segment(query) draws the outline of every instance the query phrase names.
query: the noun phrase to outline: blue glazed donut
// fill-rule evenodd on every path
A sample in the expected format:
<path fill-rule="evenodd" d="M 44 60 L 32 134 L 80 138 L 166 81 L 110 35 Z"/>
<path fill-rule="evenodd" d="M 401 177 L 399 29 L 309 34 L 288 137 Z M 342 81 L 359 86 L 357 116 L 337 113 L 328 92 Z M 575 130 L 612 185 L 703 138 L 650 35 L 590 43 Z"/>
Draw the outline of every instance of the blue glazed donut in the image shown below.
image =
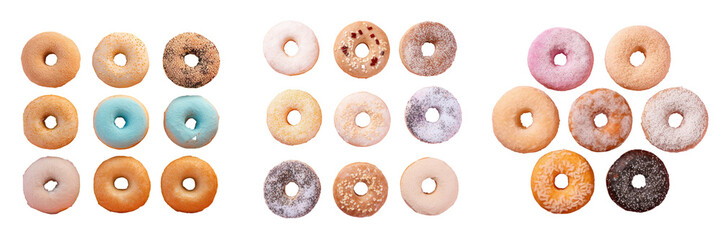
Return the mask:
<path fill-rule="evenodd" d="M 122 149 L 131 148 L 143 140 L 148 130 L 148 113 L 144 106 L 137 100 L 129 96 L 119 95 L 115 95 L 107 98 L 100 103 L 96 109 L 94 115 L 94 126 L 95 132 L 100 141 L 111 148 Z M 125 125 L 121 127 L 115 124 L 116 118 L 121 118 L 125 121 Z"/>
<path fill-rule="evenodd" d="M 200 96 L 181 96 L 172 101 L 165 112 L 164 123 L 165 130 L 169 138 L 176 144 L 185 148 L 199 148 L 208 144 L 215 137 L 218 127 L 219 117 L 217 112 L 210 102 Z M 193 129 L 186 126 L 186 122 L 190 119 L 194 119 L 197 123 Z"/>

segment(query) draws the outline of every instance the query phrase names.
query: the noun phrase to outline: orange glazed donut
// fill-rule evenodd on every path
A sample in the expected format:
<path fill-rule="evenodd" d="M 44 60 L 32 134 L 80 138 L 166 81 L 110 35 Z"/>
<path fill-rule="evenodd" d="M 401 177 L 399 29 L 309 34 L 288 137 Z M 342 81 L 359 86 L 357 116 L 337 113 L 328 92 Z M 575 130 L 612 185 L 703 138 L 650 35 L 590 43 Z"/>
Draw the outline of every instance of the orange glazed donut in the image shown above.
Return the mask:
<path fill-rule="evenodd" d="M 74 140 L 78 130 L 78 119 L 77 112 L 73 104 L 65 98 L 54 95 L 46 95 L 37 98 L 28 104 L 24 111 L 23 118 L 24 134 L 29 141 L 36 146 L 47 149 L 57 149 L 67 145 Z M 52 128 L 48 128 L 44 122 L 50 116 L 56 118 L 57 125 Z"/>
<path fill-rule="evenodd" d="M 521 86 L 512 89 L 504 94 L 496 104 L 493 110 L 492 120 L 494 133 L 501 144 L 510 150 L 521 153 L 527 153 L 539 151 L 547 146 L 553 139 L 557 132 L 559 124 L 559 116 L 558 111 L 553 101 L 542 91 L 533 87 Z M 523 113 L 531 113 L 533 120 L 532 124 L 528 127 L 524 127 L 521 122 L 520 118 Z"/>
<path fill-rule="evenodd" d="M 594 190 L 594 174 L 592 169 L 588 162 L 580 155 L 574 152 L 567 150 L 557 150 L 546 154 L 539 159 L 533 170 L 531 181 L 531 188 L 535 199 L 540 206 L 550 212 L 555 213 L 571 213 L 583 207 L 590 199 Z M 568 185 L 564 188 L 560 188 L 555 185 L 555 178 L 562 173 L 568 177 Z"/>
<path fill-rule="evenodd" d="M 352 76 L 358 78 L 368 78 L 377 74 L 382 70 L 388 61 L 389 55 L 389 44 L 388 39 L 384 31 L 374 24 L 366 21 L 358 21 L 345 27 L 337 36 L 334 48 L 334 53 L 335 59 L 338 65 L 343 71 Z M 357 46 L 364 43 L 368 48 L 369 54 L 363 57 L 357 56 L 355 51 Z"/>
<path fill-rule="evenodd" d="M 632 115 L 631 110 L 624 97 L 614 91 L 603 88 L 588 91 L 575 100 L 571 108 L 568 119 L 570 131 L 576 141 L 582 146 L 592 151 L 599 152 L 609 151 L 621 145 L 626 139 L 630 133 L 632 126 Z M 607 123 L 603 126 L 596 126 L 594 119 L 599 114 L 605 115 L 607 119 Z"/>
<path fill-rule="evenodd" d="M 72 40 L 56 32 L 45 32 L 37 35 L 30 39 L 23 48 L 21 58 L 23 69 L 29 80 L 38 85 L 46 87 L 58 87 L 62 86 L 74 78 L 80 67 L 80 54 L 78 48 Z M 46 57 L 53 53 L 57 58 L 57 62 L 51 66 L 46 64 Z"/>
<path fill-rule="evenodd" d="M 218 184 L 216 174 L 210 165 L 206 162 L 196 157 L 186 156 L 175 160 L 166 167 L 161 178 L 161 188 L 163 197 L 166 203 L 176 211 L 190 213 L 198 212 L 203 210 L 212 204 L 217 190 Z M 187 178 L 193 179 L 195 183 L 195 187 L 191 190 L 185 188 L 182 183 Z"/>
<path fill-rule="evenodd" d="M 151 183 L 147 172 L 143 165 L 137 160 L 131 157 L 121 156 L 117 156 L 104 161 L 98 168 L 94 177 L 94 192 L 99 205 L 110 211 L 121 213 L 134 211 L 145 204 L 149 196 Z M 129 184 L 126 189 L 118 189 L 114 184 L 115 180 L 119 178 L 125 178 Z"/>
<path fill-rule="evenodd" d="M 664 79 L 669 69 L 671 58 L 669 45 L 663 35 L 651 28 L 646 26 L 632 26 L 621 30 L 613 36 L 608 45 L 605 57 L 606 68 L 611 78 L 622 87 L 632 90 L 645 90 L 655 86 Z M 638 66 L 631 65 L 630 59 L 631 55 L 636 52 L 640 52 L 644 54 L 645 58 L 644 62 Z"/>
<path fill-rule="evenodd" d="M 334 199 L 339 209 L 348 215 L 355 217 L 366 217 L 371 216 L 377 212 L 384 204 L 388 194 L 388 187 L 386 179 L 382 172 L 373 164 L 358 162 L 347 165 L 338 173 L 333 186 L 333 193 Z M 368 189 L 366 193 L 361 195 L 354 190 L 355 185 L 359 183 L 364 183 Z"/>

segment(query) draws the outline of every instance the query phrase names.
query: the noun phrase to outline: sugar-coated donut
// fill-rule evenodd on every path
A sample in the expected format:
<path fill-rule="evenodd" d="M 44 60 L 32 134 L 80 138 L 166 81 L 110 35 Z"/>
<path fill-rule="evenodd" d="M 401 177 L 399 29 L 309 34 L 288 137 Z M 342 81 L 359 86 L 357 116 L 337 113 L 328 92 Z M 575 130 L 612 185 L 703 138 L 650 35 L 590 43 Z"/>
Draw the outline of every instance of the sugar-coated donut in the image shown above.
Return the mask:
<path fill-rule="evenodd" d="M 408 70 L 413 73 L 422 76 L 433 76 L 441 74 L 451 67 L 454 60 L 457 48 L 455 39 L 453 33 L 445 26 L 439 23 L 427 21 L 412 26 L 403 36 L 400 43 L 400 53 L 401 61 Z M 435 49 L 432 55 L 428 56 L 423 56 L 422 47 L 424 43 L 430 43 L 434 45 Z"/>
<path fill-rule="evenodd" d="M 23 121 L 24 134 L 30 143 L 38 147 L 48 149 L 57 149 L 67 145 L 73 141 L 78 131 L 78 119 L 77 112 L 73 104 L 65 98 L 54 95 L 46 95 L 37 98 L 28 104 L 24 110 Z M 56 126 L 52 128 L 48 128 L 44 122 L 50 115 L 56 119 Z"/>
<path fill-rule="evenodd" d="M 204 146 L 211 142 L 218 130 L 219 116 L 216 110 L 211 103 L 201 96 L 182 96 L 173 100 L 169 105 L 164 114 L 164 126 L 167 136 L 176 144 L 185 148 L 199 148 Z M 194 119 L 196 123 L 194 128 L 188 128 L 185 124 L 190 119 Z"/>
<path fill-rule="evenodd" d="M 80 53 L 77 47 L 73 41 L 65 36 L 55 32 L 45 32 L 36 35 L 27 42 L 23 49 L 21 57 L 23 70 L 30 81 L 38 85 L 46 87 L 58 87 L 62 86 L 74 78 L 80 67 Z M 53 53 L 57 58 L 56 64 L 51 65 L 46 65 L 46 57 Z"/>
<path fill-rule="evenodd" d="M 148 114 L 146 109 L 143 104 L 133 97 L 121 95 L 116 95 L 104 99 L 96 108 L 94 114 L 94 130 L 99 140 L 109 147 L 117 149 L 125 149 L 130 148 L 138 144 L 146 136 L 148 129 Z M 115 120 L 120 117 L 125 121 L 125 125 L 121 127 L 115 124 Z"/>
<path fill-rule="evenodd" d="M 401 194 L 406 204 L 412 209 L 420 214 L 429 215 L 437 215 L 442 213 L 452 206 L 455 202 L 458 194 L 458 181 L 455 172 L 442 160 L 427 157 L 416 161 L 407 167 L 403 173 L 400 184 Z M 427 193 L 422 190 L 422 182 L 429 178 L 436 182 L 436 188 L 431 192 Z"/>
<path fill-rule="evenodd" d="M 381 141 L 386 135 L 390 126 L 390 113 L 384 101 L 378 97 L 368 92 L 357 92 L 346 97 L 340 102 L 336 109 L 334 120 L 336 130 L 343 140 L 355 146 L 364 147 L 373 145 Z M 361 113 L 366 113 L 370 118 L 369 124 L 365 126 L 359 126 L 356 122 L 356 117 Z"/>
<path fill-rule="evenodd" d="M 658 31 L 646 26 L 631 26 L 621 30 L 613 36 L 608 45 L 605 57 L 606 68 L 611 78 L 622 87 L 632 90 L 645 90 L 655 86 L 664 79 L 669 69 L 671 58 L 669 45 L 664 37 Z M 636 52 L 644 53 L 645 59 L 638 67 L 631 64 L 630 59 L 631 55 Z"/>
<path fill-rule="evenodd" d="M 350 216 L 357 217 L 366 217 L 374 215 L 384 204 L 388 194 L 388 187 L 386 179 L 382 172 L 375 166 L 369 163 L 356 162 L 345 166 L 338 174 L 334 182 L 333 191 L 334 200 L 341 211 Z M 357 183 L 362 183 L 366 184 L 368 190 L 365 194 L 361 195 L 355 192 L 354 188 Z"/>
<path fill-rule="evenodd" d="M 39 211 L 50 214 L 56 214 L 72 206 L 76 200 L 79 194 L 79 175 L 72 162 L 58 157 L 43 157 L 31 164 L 27 169 L 23 175 L 23 192 L 28 205 L 33 208 Z M 51 190 L 46 190 L 44 185 L 50 181 L 54 181 L 58 184 Z"/>
<path fill-rule="evenodd" d="M 371 22 L 359 21 L 346 26 L 337 36 L 334 46 L 334 54 L 336 62 L 343 71 L 352 76 L 358 78 L 368 78 L 377 74 L 383 69 L 388 61 L 390 51 L 388 39 L 384 31 Z M 356 55 L 356 49 L 360 44 L 364 44 L 368 47 L 369 53 L 363 57 Z"/>
<path fill-rule="evenodd" d="M 552 213 L 571 213 L 583 207 L 590 199 L 594 191 L 594 174 L 591 167 L 584 157 L 574 152 L 567 150 L 557 150 L 546 154 L 539 159 L 534 168 L 531 179 L 531 188 L 535 199 L 541 207 Z M 555 185 L 555 178 L 562 173 L 568 177 L 568 185 L 564 188 L 560 188 Z"/>
<path fill-rule="evenodd" d="M 109 159 L 100 164 L 95 173 L 94 180 L 94 191 L 98 204 L 109 211 L 121 213 L 134 211 L 144 205 L 148 199 L 150 190 L 151 184 L 148 174 L 144 166 L 135 158 L 123 156 L 117 156 Z M 114 183 L 119 178 L 125 178 L 127 181 L 127 188 L 123 189 L 117 189 Z"/>
<path fill-rule="evenodd" d="M 533 87 L 519 86 L 510 90 L 503 95 L 496 104 L 493 110 L 492 119 L 494 134 L 502 145 L 515 152 L 524 153 L 536 152 L 546 147 L 554 138 L 557 132 L 559 125 L 559 116 L 557 108 L 551 98 L 542 91 Z M 521 122 L 521 114 L 528 113 L 532 115 L 533 121 L 530 126 L 524 127 Z"/>
<path fill-rule="evenodd" d="M 703 138 L 706 132 L 708 125 L 708 114 L 705 106 L 702 100 L 695 94 L 689 90 L 681 87 L 676 87 L 663 90 L 651 97 L 646 104 L 643 111 L 641 124 L 647 139 L 653 145 L 662 150 L 670 152 L 681 152 L 695 147 Z M 679 114 L 684 118 L 678 127 L 671 127 L 668 121 L 670 116 L 675 113 Z"/>
<path fill-rule="evenodd" d="M 631 110 L 624 97 L 614 91 L 603 88 L 588 91 L 575 100 L 571 108 L 568 119 L 570 132 L 576 141 L 582 146 L 592 151 L 599 152 L 609 151 L 621 145 L 626 139 L 630 133 L 632 126 L 632 115 Z M 600 127 L 596 126 L 594 119 L 599 114 L 605 115 L 607 119 L 607 123 Z"/>
<path fill-rule="evenodd" d="M 187 32 L 178 35 L 173 38 L 167 43 L 163 56 L 163 67 L 168 78 L 177 85 L 187 88 L 198 88 L 203 86 L 210 82 L 218 73 L 220 62 L 219 52 L 213 42 L 212 42 L 200 34 Z M 198 58 L 197 65 L 193 66 L 187 65 L 184 59 L 186 55 L 194 55 Z"/>
<path fill-rule="evenodd" d="M 162 196 L 167 204 L 176 211 L 190 213 L 198 212 L 203 210 L 212 204 L 217 191 L 218 184 L 217 177 L 212 167 L 206 162 L 196 157 L 186 156 L 175 160 L 169 164 L 164 170 L 161 179 L 161 184 Z M 186 189 L 183 185 L 183 181 L 188 178 L 193 179 L 195 183 L 195 187 L 191 190 Z"/>
<path fill-rule="evenodd" d="M 665 198 L 669 188 L 669 175 L 662 161 L 655 154 L 642 150 L 632 150 L 625 153 L 612 165 L 607 174 L 606 183 L 607 189 L 612 200 L 620 207 L 628 211 L 639 212 L 645 212 L 650 210 L 661 204 Z M 638 175 L 642 175 L 645 181 L 643 187 L 637 188 L 632 185 L 633 178 Z"/>
<path fill-rule="evenodd" d="M 407 103 L 405 113 L 406 126 L 415 138 L 427 143 L 439 143 L 447 141 L 451 138 L 459 131 L 462 121 L 462 113 L 460 105 L 454 96 L 448 90 L 438 87 L 425 87 L 416 92 Z M 433 122 L 426 120 L 426 114 L 430 108 L 436 109 L 439 115 L 438 119 Z"/>
<path fill-rule="evenodd" d="M 312 168 L 303 162 L 293 160 L 283 162 L 271 169 L 265 180 L 264 187 L 264 193 L 265 201 L 269 209 L 276 215 L 286 218 L 296 218 L 304 216 L 310 212 L 314 207 L 319 199 L 321 188 L 320 180 Z M 292 196 L 287 195 L 285 191 L 286 186 L 292 182 L 298 186 L 298 192 Z"/>
<path fill-rule="evenodd" d="M 576 88 L 585 82 L 590 76 L 594 61 L 593 51 L 588 41 L 579 33 L 573 30 L 566 28 L 551 28 L 540 34 L 533 42 L 529 50 L 527 60 L 529 69 L 534 78 L 541 84 L 550 89 L 564 91 Z M 566 63 L 562 65 L 557 65 L 554 61 L 555 56 L 562 53 L 566 58 Z"/>
<path fill-rule="evenodd" d="M 295 145 L 304 143 L 315 137 L 321 125 L 322 119 L 322 115 L 320 107 L 316 100 L 312 96 L 306 92 L 298 90 L 285 90 L 277 95 L 271 102 L 267 111 L 267 125 L 273 137 L 280 142 L 289 145 Z M 287 119 L 288 114 L 293 111 L 298 111 L 301 116 L 300 122 L 295 125 L 290 124 Z"/>
<path fill-rule="evenodd" d="M 297 75 L 302 74 L 308 71 L 314 66 L 317 61 L 319 53 L 319 46 L 314 32 L 308 27 L 300 22 L 292 21 L 284 21 L 274 26 L 266 33 L 263 44 L 263 49 L 265 57 L 269 65 L 276 71 L 282 74 L 289 75 Z M 296 42 L 298 49 L 295 55 L 289 55 L 284 50 L 285 44 L 291 41 Z"/>
<path fill-rule="evenodd" d="M 137 84 L 141 82 L 147 73 L 149 66 L 148 54 L 144 43 L 138 38 L 132 34 L 116 32 L 110 34 L 102 39 L 96 48 L 93 54 L 93 67 L 98 78 L 112 87 L 123 88 L 129 87 Z M 115 63 L 114 59 L 117 54 L 125 55 L 126 63 L 122 66 Z"/>

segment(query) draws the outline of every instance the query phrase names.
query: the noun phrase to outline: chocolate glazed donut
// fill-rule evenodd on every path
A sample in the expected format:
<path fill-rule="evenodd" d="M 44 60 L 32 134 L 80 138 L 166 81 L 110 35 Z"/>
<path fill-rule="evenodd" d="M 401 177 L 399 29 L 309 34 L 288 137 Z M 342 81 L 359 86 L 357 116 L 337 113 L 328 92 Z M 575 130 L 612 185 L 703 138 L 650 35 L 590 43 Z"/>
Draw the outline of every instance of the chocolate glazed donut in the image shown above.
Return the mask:
<path fill-rule="evenodd" d="M 219 53 L 215 45 L 211 41 L 199 34 L 187 32 L 177 35 L 167 43 L 163 57 L 163 66 L 166 74 L 170 80 L 177 85 L 187 88 L 199 88 L 210 82 L 218 73 L 220 61 Z M 184 57 L 190 54 L 195 55 L 198 59 L 197 65 L 191 66 L 186 64 Z"/>
<path fill-rule="evenodd" d="M 669 175 L 663 163 L 657 156 L 650 152 L 642 150 L 632 150 L 623 154 L 611 167 L 607 175 L 606 183 L 609 194 L 612 200 L 619 206 L 627 211 L 640 212 L 649 211 L 662 203 L 669 189 Z M 637 188 L 632 185 L 633 177 L 642 174 L 645 178 L 645 186 Z"/>

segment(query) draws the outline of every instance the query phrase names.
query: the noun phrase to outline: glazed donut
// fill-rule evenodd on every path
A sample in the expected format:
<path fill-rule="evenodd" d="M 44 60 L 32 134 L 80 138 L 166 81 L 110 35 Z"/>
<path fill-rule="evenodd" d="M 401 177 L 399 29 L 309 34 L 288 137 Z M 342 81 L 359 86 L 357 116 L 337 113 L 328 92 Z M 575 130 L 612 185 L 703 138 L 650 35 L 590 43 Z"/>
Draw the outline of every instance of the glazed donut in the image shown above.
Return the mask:
<path fill-rule="evenodd" d="M 305 143 L 314 137 L 317 133 L 321 125 L 322 119 L 321 109 L 316 100 L 309 94 L 303 91 L 297 90 L 285 90 L 276 96 L 271 102 L 267 111 L 267 125 L 273 137 L 280 142 L 289 145 L 295 145 Z M 288 114 L 293 111 L 298 111 L 301 115 L 301 119 L 299 123 L 295 125 L 291 125 L 287 119 Z"/>
<path fill-rule="evenodd" d="M 703 138 L 706 132 L 708 125 L 708 114 L 705 106 L 702 100 L 695 94 L 689 90 L 679 87 L 663 90 L 651 97 L 646 104 L 642 116 L 642 120 L 641 124 L 647 139 L 653 145 L 662 150 L 670 152 L 681 152 L 695 147 Z M 675 113 L 679 114 L 684 118 L 678 127 L 671 127 L 668 121 L 669 117 Z"/>
<path fill-rule="evenodd" d="M 105 161 L 97 168 L 94 178 L 94 191 L 98 204 L 109 211 L 121 213 L 134 211 L 144 205 L 148 199 L 150 190 L 151 184 L 148 174 L 144 166 L 135 158 L 123 156 L 116 156 Z M 122 177 L 126 179 L 128 183 L 127 188 L 123 189 L 116 188 L 114 184 L 115 180 Z"/>
<path fill-rule="evenodd" d="M 400 184 L 401 194 L 406 204 L 412 209 L 418 213 L 426 215 L 437 215 L 442 213 L 452 206 L 456 200 L 458 193 L 458 181 L 454 171 L 444 161 L 433 158 L 422 158 L 409 165 L 403 173 Z M 433 192 L 427 193 L 422 190 L 422 182 L 426 179 L 432 179 L 437 184 Z"/>
<path fill-rule="evenodd" d="M 352 76 L 358 78 L 368 78 L 382 71 L 388 61 L 389 55 L 389 44 L 388 39 L 384 31 L 374 24 L 366 21 L 359 21 L 346 26 L 337 36 L 334 47 L 334 54 L 336 62 L 343 71 Z M 355 51 L 357 46 L 364 43 L 368 48 L 369 52 L 365 57 L 357 56 Z"/>
<path fill-rule="evenodd" d="M 144 43 L 138 38 L 132 34 L 115 32 L 103 38 L 96 48 L 93 54 L 93 67 L 98 78 L 110 86 L 118 88 L 126 88 L 137 84 L 141 82 L 145 76 L 149 67 L 148 54 Z M 126 56 L 126 63 L 122 66 L 115 63 L 114 57 L 119 54 Z"/>
<path fill-rule="evenodd" d="M 175 160 L 168 165 L 164 170 L 161 179 L 161 185 L 162 195 L 165 201 L 170 207 L 179 212 L 192 213 L 201 211 L 211 205 L 217 191 L 218 183 L 216 175 L 211 166 L 206 162 L 196 157 L 186 156 Z M 190 178 L 195 181 L 195 187 L 191 190 L 186 189 L 182 184 L 183 180 Z"/>
<path fill-rule="evenodd" d="M 79 191 L 79 175 L 76 168 L 70 161 L 56 157 L 43 157 L 34 162 L 28 167 L 23 176 L 23 192 L 28 205 L 33 208 L 39 211 L 50 214 L 56 214 L 72 206 L 78 197 Z M 44 185 L 50 181 L 54 181 L 58 184 L 51 190 L 45 190 Z"/>
<path fill-rule="evenodd" d="M 607 174 L 606 183 L 609 194 L 612 200 L 620 207 L 628 211 L 639 212 L 645 212 L 650 210 L 661 204 L 665 198 L 669 188 L 669 176 L 664 164 L 657 156 L 652 153 L 642 150 L 632 150 L 625 153 L 612 165 Z M 639 188 L 632 186 L 632 180 L 637 175 L 642 175 L 645 180 L 645 185 Z"/>
<path fill-rule="evenodd" d="M 381 141 L 387 135 L 390 125 L 390 113 L 385 103 L 379 97 L 367 92 L 358 92 L 345 97 L 337 106 L 334 119 L 336 130 L 343 140 L 354 146 L 365 147 L 373 145 Z M 356 124 L 356 117 L 361 113 L 365 113 L 369 115 L 370 119 L 370 123 L 365 126 L 360 126 Z"/>
<path fill-rule="evenodd" d="M 421 76 L 433 76 L 438 75 L 446 71 L 452 64 L 454 60 L 457 48 L 455 39 L 453 33 L 441 23 L 427 21 L 412 26 L 403 36 L 400 43 L 400 52 L 401 60 L 408 71 Z M 424 56 L 422 50 L 422 45 L 426 43 L 430 43 L 434 45 L 435 49 L 431 56 Z"/>
<path fill-rule="evenodd" d="M 546 154 L 539 159 L 534 168 L 531 179 L 531 188 L 535 199 L 541 207 L 552 213 L 571 213 L 583 207 L 590 199 L 593 194 L 594 188 L 594 174 L 591 167 L 584 157 L 574 152 L 567 150 L 557 150 Z M 562 173 L 568 177 L 568 185 L 564 188 L 560 188 L 555 185 L 555 178 Z"/>
<path fill-rule="evenodd" d="M 23 70 L 30 81 L 38 85 L 46 87 L 61 87 L 75 77 L 80 67 L 80 53 L 77 47 L 73 41 L 65 36 L 55 32 L 45 32 L 36 35 L 27 42 L 23 49 L 21 57 Z M 53 53 L 57 58 L 56 64 L 51 65 L 46 64 L 46 57 Z"/>
<path fill-rule="evenodd" d="M 94 130 L 99 140 L 109 147 L 117 149 L 125 149 L 130 148 L 138 144 L 146 136 L 148 129 L 148 114 L 146 108 L 136 99 L 129 96 L 120 95 L 116 95 L 104 99 L 96 108 L 94 114 Z M 115 124 L 116 118 L 121 118 L 125 121 L 125 125 L 121 127 Z"/>
<path fill-rule="evenodd" d="M 269 209 L 276 215 L 286 218 L 296 218 L 304 216 L 310 212 L 314 207 L 319 199 L 321 188 L 320 180 L 312 168 L 303 162 L 292 160 L 283 162 L 271 169 L 265 180 L 264 187 L 264 193 L 265 201 Z M 291 182 L 296 184 L 298 188 L 297 194 L 290 196 L 285 193 L 286 186 Z"/>
<path fill-rule="evenodd" d="M 568 119 L 570 132 L 578 144 L 592 151 L 599 152 L 609 151 L 621 145 L 626 139 L 630 133 L 632 126 L 632 115 L 631 110 L 624 97 L 614 91 L 603 88 L 588 91 L 575 100 L 571 108 Z M 599 127 L 595 125 L 594 118 L 601 113 L 607 117 L 607 123 L 603 126 Z"/>
<path fill-rule="evenodd" d="M 78 119 L 77 112 L 73 104 L 65 98 L 54 95 L 46 95 L 37 98 L 28 104 L 24 110 L 23 119 L 23 123 L 24 133 L 29 142 L 38 147 L 48 149 L 57 149 L 67 145 L 73 141 L 78 131 Z M 56 118 L 56 126 L 52 128 L 48 128 L 44 122 L 50 116 Z"/>
<path fill-rule="evenodd" d="M 561 91 L 573 89 L 583 84 L 589 77 L 591 73 L 594 61 L 593 51 L 588 41 L 579 33 L 573 30 L 565 28 L 551 28 L 540 34 L 533 42 L 530 47 L 527 60 L 529 69 L 534 78 L 544 86 L 550 89 Z M 566 56 L 566 63 L 562 65 L 555 64 L 554 57 L 559 54 Z"/>
<path fill-rule="evenodd" d="M 536 152 L 546 147 L 553 139 L 557 132 L 559 124 L 559 116 L 558 111 L 553 101 L 542 91 L 532 87 L 520 86 L 512 89 L 504 94 L 495 105 L 492 116 L 493 130 L 495 135 L 501 144 L 510 150 L 521 153 L 525 153 Z M 531 113 L 533 120 L 532 124 L 528 127 L 524 127 L 521 122 L 520 118 L 523 113 Z"/>
<path fill-rule="evenodd" d="M 263 44 L 263 49 L 265 57 L 269 65 L 276 71 L 289 76 L 302 74 L 310 70 L 315 64 L 318 58 L 319 52 L 319 46 L 314 32 L 308 27 L 300 22 L 292 21 L 284 21 L 271 28 L 265 36 Z M 284 50 L 284 45 L 290 41 L 296 42 L 298 49 L 297 54 L 290 56 Z"/>
<path fill-rule="evenodd" d="M 428 143 L 439 143 L 447 141 L 451 138 L 459 131 L 462 121 L 462 112 L 459 104 L 455 97 L 447 90 L 439 87 L 427 87 L 419 90 L 411 97 L 406 106 L 405 115 L 406 125 L 413 136 L 422 141 Z M 433 122 L 427 120 L 425 114 L 431 108 L 437 109 L 439 115 L 438 120 Z"/>
<path fill-rule="evenodd" d="M 213 105 L 204 98 L 200 96 L 182 96 L 173 100 L 169 105 L 164 114 L 164 129 L 169 138 L 177 145 L 186 148 L 200 148 L 210 143 L 216 134 L 218 129 L 219 117 L 217 112 Z M 185 124 L 189 119 L 193 119 L 197 122 L 194 128 L 188 128 Z"/>
<path fill-rule="evenodd" d="M 163 57 L 163 67 L 168 78 L 177 85 L 187 88 L 199 88 L 210 82 L 218 73 L 220 62 L 219 52 L 213 43 L 202 35 L 195 33 L 186 32 L 176 36 L 169 41 L 166 46 Z M 184 57 L 190 54 L 195 55 L 198 59 L 197 65 L 191 66 L 186 64 Z"/>
<path fill-rule="evenodd" d="M 334 199 L 340 210 L 350 216 L 357 217 L 366 217 L 374 215 L 384 204 L 388 194 L 388 188 L 386 179 L 382 172 L 377 167 L 369 163 L 356 162 L 345 166 L 338 174 L 334 182 L 333 193 Z M 366 184 L 368 189 L 366 193 L 361 195 L 355 192 L 354 188 L 357 183 L 362 183 Z"/>
<path fill-rule="evenodd" d="M 664 79 L 669 69 L 671 58 L 669 45 L 663 35 L 651 28 L 646 26 L 632 26 L 621 30 L 613 36 L 608 45 L 605 57 L 606 68 L 611 78 L 622 87 L 632 90 L 645 90 L 655 86 Z M 636 52 L 640 52 L 644 54 L 645 58 L 644 62 L 638 66 L 631 65 L 630 59 L 631 55 Z"/>

